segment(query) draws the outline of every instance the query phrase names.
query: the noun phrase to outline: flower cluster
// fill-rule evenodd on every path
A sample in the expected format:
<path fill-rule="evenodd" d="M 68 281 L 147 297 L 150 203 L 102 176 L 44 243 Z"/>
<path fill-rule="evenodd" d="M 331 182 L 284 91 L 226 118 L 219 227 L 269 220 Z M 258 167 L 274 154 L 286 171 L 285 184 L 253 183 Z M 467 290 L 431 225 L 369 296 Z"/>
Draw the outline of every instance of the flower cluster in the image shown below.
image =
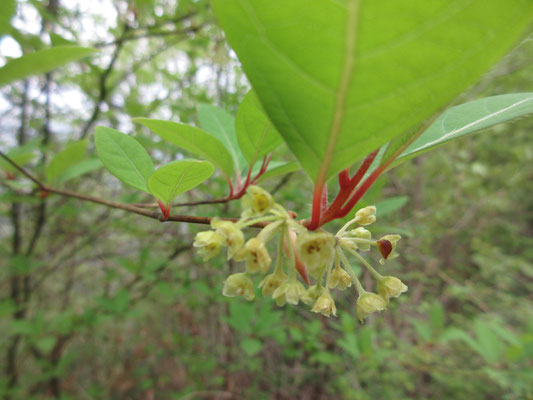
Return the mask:
<path fill-rule="evenodd" d="M 205 261 L 218 254 L 223 247 L 227 247 L 227 258 L 245 262 L 245 271 L 231 274 L 224 282 L 223 294 L 230 297 L 243 296 L 247 301 L 255 298 L 253 274 L 265 275 L 258 285 L 264 297 L 271 297 L 279 307 L 287 304 L 296 305 L 301 302 L 311 306 L 311 311 L 325 316 L 336 315 L 336 307 L 331 291 L 335 289 L 345 290 L 353 285 L 358 292 L 357 317 L 362 321 L 372 313 L 384 310 L 391 299 L 407 291 L 407 286 L 396 277 L 380 275 L 359 253 L 368 251 L 375 246 L 381 254 L 380 264 L 384 264 L 386 260 L 397 257 L 396 246 L 401 237 L 397 235 L 384 235 L 376 241 L 365 227 L 376 221 L 376 208 L 372 205 L 356 211 L 354 218 L 347 223 L 334 235 L 322 230 L 314 232 L 309 231 L 301 224 L 294 220 L 294 215 L 275 202 L 270 194 L 257 186 L 250 186 L 242 200 L 242 216 L 236 223 L 214 218 L 211 223 L 212 230 L 197 233 L 194 244 Z M 365 267 L 376 281 L 376 293 L 365 290 L 350 264 L 347 255 L 354 256 L 359 263 Z M 266 225 L 258 234 L 245 242 L 242 228 L 261 223 Z M 275 236 L 279 237 L 273 271 L 269 273 L 272 263 L 267 245 Z M 317 282 L 310 286 L 309 276 Z"/>

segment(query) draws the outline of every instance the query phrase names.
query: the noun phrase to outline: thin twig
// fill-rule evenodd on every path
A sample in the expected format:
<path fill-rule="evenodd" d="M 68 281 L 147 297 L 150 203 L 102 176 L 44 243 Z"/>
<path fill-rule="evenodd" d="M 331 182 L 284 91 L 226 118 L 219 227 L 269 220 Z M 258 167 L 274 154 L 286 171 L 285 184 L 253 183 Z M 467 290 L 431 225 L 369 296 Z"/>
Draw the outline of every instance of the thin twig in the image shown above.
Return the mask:
<path fill-rule="evenodd" d="M 79 200 L 91 202 L 126 211 L 164 222 L 165 220 L 169 221 L 191 223 L 208 225 L 211 223 L 212 217 L 178 215 L 171 215 L 166 219 L 164 219 L 160 212 L 155 212 L 132 205 L 108 200 L 92 196 L 47 186 L 22 167 L 16 163 L 4 153 L 0 151 L 0 156 L 3 158 L 25 176 L 36 184 L 42 193 L 52 193 L 67 197 L 79 199 Z M 266 226 L 269 222 L 262 222 L 249 226 L 253 227 L 262 228 Z M 238 218 L 222 218 L 222 219 L 237 222 Z"/>

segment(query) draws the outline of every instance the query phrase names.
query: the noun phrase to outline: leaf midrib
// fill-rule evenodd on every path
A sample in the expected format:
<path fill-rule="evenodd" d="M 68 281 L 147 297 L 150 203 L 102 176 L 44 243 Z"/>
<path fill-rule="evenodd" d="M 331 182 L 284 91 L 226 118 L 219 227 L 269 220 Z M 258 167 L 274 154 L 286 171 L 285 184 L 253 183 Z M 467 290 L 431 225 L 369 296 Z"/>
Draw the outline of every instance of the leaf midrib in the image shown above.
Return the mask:
<path fill-rule="evenodd" d="M 137 167 L 130 159 L 127 155 L 122 148 L 120 144 L 113 135 L 110 135 L 111 140 L 117 145 L 120 151 L 124 157 L 133 168 L 135 171 L 141 178 L 144 183 L 144 184 L 146 188 L 147 181 L 143 174 L 141 173 Z"/>
<path fill-rule="evenodd" d="M 328 141 L 323 160 L 318 173 L 316 183 L 320 186 L 324 184 L 327 178 L 327 174 L 340 133 L 345 112 L 345 104 L 349 86 L 352 78 L 356 60 L 355 54 L 358 23 L 358 13 L 361 0 L 353 0 L 348 4 L 347 13 L 344 61 L 341 76 L 335 102 L 335 108 L 332 123 L 328 137 Z"/>
<path fill-rule="evenodd" d="M 175 192 L 176 194 L 177 189 L 182 182 L 186 175 L 187 175 L 194 164 L 195 163 L 190 163 L 189 165 L 183 172 L 179 178 L 176 183 L 172 188 L 168 199 L 168 204 L 176 197 Z"/>

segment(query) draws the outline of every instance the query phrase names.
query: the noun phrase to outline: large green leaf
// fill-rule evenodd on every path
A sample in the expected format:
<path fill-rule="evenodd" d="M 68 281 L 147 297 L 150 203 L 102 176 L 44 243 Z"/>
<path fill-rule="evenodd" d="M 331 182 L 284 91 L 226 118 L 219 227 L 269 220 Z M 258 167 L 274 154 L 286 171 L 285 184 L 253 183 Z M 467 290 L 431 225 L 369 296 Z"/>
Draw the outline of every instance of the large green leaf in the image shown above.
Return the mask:
<path fill-rule="evenodd" d="M 400 156 L 396 158 L 395 164 L 404 161 L 449 141 L 528 114 L 533 113 L 533 93 L 515 93 L 484 98 L 463 104 L 449 109 L 436 119 L 431 126 L 420 135 Z"/>
<path fill-rule="evenodd" d="M 381 0 L 213 0 L 213 9 L 268 116 L 313 180 L 322 182 L 393 138 L 407 132 L 438 111 L 471 84 L 515 43 L 533 18 L 533 2 L 528 0 L 434 0 L 389 1 Z"/>
<path fill-rule="evenodd" d="M 227 178 L 231 178 L 234 170 L 232 157 L 225 147 L 219 140 L 198 128 L 175 122 L 152 119 L 141 118 L 137 118 L 133 120 L 147 127 L 163 139 L 180 147 L 195 155 L 202 157 L 208 160 L 225 174 Z"/>
<path fill-rule="evenodd" d="M 152 160 L 144 148 L 133 138 L 119 131 L 109 128 L 100 126 L 95 128 L 95 143 L 98 156 L 108 171 L 121 181 L 128 185 L 145 192 L 150 193 L 147 186 L 148 179 L 153 173 L 155 168 Z"/>
<path fill-rule="evenodd" d="M 227 149 L 230 153 L 233 160 L 235 170 L 239 171 L 247 164 L 240 149 L 235 128 L 235 118 L 227 112 L 215 106 L 206 104 L 201 104 L 199 108 L 198 115 L 201 128 L 218 139 Z"/>
<path fill-rule="evenodd" d="M 52 159 L 46 169 L 46 179 L 50 182 L 55 180 L 65 171 L 69 168 L 78 163 L 83 159 L 87 148 L 87 140 L 82 140 L 77 142 L 73 142 L 68 145 Z"/>
<path fill-rule="evenodd" d="M 244 98 L 239 107 L 236 119 L 236 129 L 239 145 L 242 152 L 249 164 L 253 163 L 273 150 L 282 143 L 282 139 L 264 112 L 254 92 L 251 90 Z"/>
<path fill-rule="evenodd" d="M 0 87 L 20 79 L 33 75 L 43 74 L 63 65 L 87 56 L 98 50 L 76 46 L 61 46 L 42 50 L 12 60 L 7 63 L 0 70 Z"/>
<path fill-rule="evenodd" d="M 10 20 L 15 12 L 16 8 L 16 0 L 0 0 L 0 36 L 8 32 L 10 28 Z"/>
<path fill-rule="evenodd" d="M 148 181 L 149 192 L 168 206 L 176 196 L 189 190 L 195 187 L 210 177 L 214 171 L 213 165 L 209 161 L 191 160 L 178 160 L 165 165 L 152 174 Z"/>

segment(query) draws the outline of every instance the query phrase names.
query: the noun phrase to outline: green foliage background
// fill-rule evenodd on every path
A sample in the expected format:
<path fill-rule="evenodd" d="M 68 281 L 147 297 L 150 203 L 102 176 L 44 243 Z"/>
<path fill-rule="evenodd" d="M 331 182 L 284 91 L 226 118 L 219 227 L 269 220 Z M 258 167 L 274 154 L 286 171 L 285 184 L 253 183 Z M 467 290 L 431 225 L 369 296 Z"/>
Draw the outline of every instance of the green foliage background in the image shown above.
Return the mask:
<path fill-rule="evenodd" d="M 533 399 L 533 165 L 532 118 L 524 118 L 451 143 L 404 164 L 383 176 L 362 201 L 379 207 L 374 232 L 400 232 L 405 238 L 400 244 L 401 257 L 386 265 L 387 272 L 400 277 L 409 285 L 409 292 L 361 326 L 355 316 L 355 292 L 336 295 L 339 318 L 326 319 L 301 308 L 279 308 L 259 294 L 253 303 L 222 297 L 222 281 L 238 267 L 219 258 L 204 264 L 190 247 L 199 226 L 157 221 L 53 195 L 41 200 L 23 180 L 9 180 L 3 170 L 0 191 L 0 394 L 7 399 L 219 399 L 232 398 L 269 399 Z M 137 0 L 130 3 L 118 0 L 101 3 L 118 13 L 114 23 L 77 5 L 37 1 L 19 2 L 10 35 L 25 53 L 71 42 L 100 48 L 100 54 L 47 74 L 1 88 L 0 148 L 7 151 L 35 145 L 26 167 L 44 178 L 49 161 L 72 141 L 88 138 L 87 161 L 94 157 L 94 125 L 104 125 L 134 134 L 158 164 L 188 155 L 162 142 L 146 129 L 132 123 L 130 117 L 158 118 L 198 124 L 197 107 L 202 103 L 217 104 L 234 114 L 249 86 L 214 21 L 207 1 L 179 1 Z M 526 40 L 460 100 L 533 89 L 533 45 Z M 71 172 L 69 180 L 58 178 L 59 187 L 127 202 L 151 202 L 150 196 L 125 187 L 93 162 L 83 175 Z M 261 183 L 273 192 L 277 201 L 302 216 L 309 214 L 313 186 L 301 171 Z M 222 197 L 228 192 L 223 176 L 216 174 L 211 180 L 184 195 L 183 201 Z M 179 214 L 238 216 L 239 204 L 180 207 Z M 79 24 L 82 16 L 101 31 L 86 39 Z M 68 92 L 81 96 L 81 109 L 69 104 Z M 283 146 L 276 151 L 276 159 L 293 160 Z"/>

